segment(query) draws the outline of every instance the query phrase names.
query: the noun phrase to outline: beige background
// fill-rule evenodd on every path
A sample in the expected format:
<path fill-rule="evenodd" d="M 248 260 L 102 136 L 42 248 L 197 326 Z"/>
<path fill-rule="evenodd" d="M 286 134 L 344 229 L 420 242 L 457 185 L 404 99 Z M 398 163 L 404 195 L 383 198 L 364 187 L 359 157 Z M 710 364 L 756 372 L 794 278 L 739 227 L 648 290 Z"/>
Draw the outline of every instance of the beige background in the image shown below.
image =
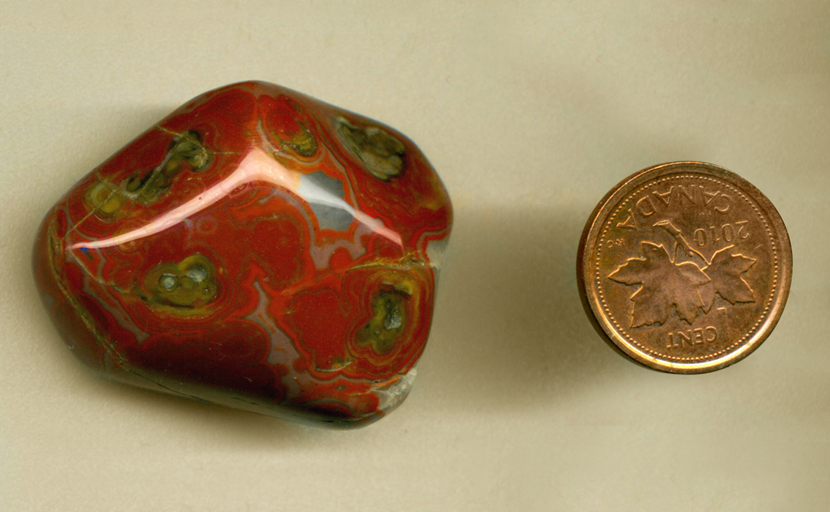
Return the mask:
<path fill-rule="evenodd" d="M 779 511 L 830 510 L 830 345 L 828 341 L 828 203 L 830 143 L 830 1 L 718 1 L 394 2 L 37 2 L 4 0 L 0 9 L 0 508 L 4 511 L 550 511 Z M 223 84 L 253 78 L 276 82 L 393 125 L 419 143 L 449 187 L 456 209 L 456 221 L 431 335 L 413 394 L 397 412 L 367 429 L 347 432 L 326 431 L 106 383 L 89 374 L 63 346 L 37 299 L 29 269 L 30 244 L 42 215 L 70 185 L 137 134 L 190 97 Z M 796 267 L 790 301 L 778 328 L 759 350 L 739 365 L 710 375 L 685 377 L 649 372 L 619 357 L 593 332 L 579 304 L 574 271 L 578 236 L 593 206 L 620 178 L 649 165 L 685 158 L 722 164 L 754 183 L 775 203 L 790 230 Z"/>

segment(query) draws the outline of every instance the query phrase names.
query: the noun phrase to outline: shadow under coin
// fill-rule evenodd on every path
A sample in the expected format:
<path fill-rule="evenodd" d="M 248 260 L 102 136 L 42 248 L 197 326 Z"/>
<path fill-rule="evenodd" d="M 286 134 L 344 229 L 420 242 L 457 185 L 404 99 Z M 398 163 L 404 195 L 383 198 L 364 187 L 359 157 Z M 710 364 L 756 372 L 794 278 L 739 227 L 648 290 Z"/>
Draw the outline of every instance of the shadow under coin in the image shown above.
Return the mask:
<path fill-rule="evenodd" d="M 494 408 L 547 407 L 558 398 L 619 377 L 620 361 L 595 332 L 582 308 L 576 282 L 576 259 L 578 243 L 585 220 L 574 213 L 541 205 L 523 205 L 513 210 L 469 210 L 459 213 L 455 221 L 449 266 L 442 275 L 430 344 L 419 367 L 419 383 L 437 402 L 453 408 L 490 409 Z"/>

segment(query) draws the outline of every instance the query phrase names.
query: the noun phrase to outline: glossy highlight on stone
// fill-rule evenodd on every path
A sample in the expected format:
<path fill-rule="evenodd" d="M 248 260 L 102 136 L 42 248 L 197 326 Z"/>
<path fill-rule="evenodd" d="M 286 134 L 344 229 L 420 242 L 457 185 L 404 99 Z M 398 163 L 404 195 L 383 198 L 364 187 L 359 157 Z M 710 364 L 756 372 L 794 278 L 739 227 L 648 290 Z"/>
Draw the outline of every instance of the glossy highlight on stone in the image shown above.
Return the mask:
<path fill-rule="evenodd" d="M 350 426 L 368 424 L 395 408 L 408 394 L 430 327 L 439 261 L 450 233 L 452 210 L 446 189 L 420 150 L 407 137 L 384 125 L 273 84 L 246 81 L 199 95 L 137 138 L 77 183 L 47 214 L 38 233 L 33 256 L 36 281 L 50 316 L 73 353 L 93 370 L 108 377 L 145 388 L 315 424 Z"/>

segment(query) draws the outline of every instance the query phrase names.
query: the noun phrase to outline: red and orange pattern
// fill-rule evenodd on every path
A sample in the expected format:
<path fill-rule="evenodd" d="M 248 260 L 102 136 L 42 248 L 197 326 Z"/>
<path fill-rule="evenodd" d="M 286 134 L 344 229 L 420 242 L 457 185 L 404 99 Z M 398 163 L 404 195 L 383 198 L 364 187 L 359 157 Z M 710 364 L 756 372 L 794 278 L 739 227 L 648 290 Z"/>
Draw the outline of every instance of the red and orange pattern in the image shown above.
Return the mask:
<path fill-rule="evenodd" d="M 447 191 L 421 151 L 408 139 L 391 128 L 276 85 L 257 81 L 226 86 L 195 98 L 133 141 L 76 184 L 48 213 L 41 226 L 34 249 L 35 276 L 45 304 L 64 340 L 80 360 L 103 375 L 147 388 L 283 417 L 338 426 L 365 425 L 397 406 L 407 394 L 430 327 L 440 254 L 450 234 L 452 211 Z"/>

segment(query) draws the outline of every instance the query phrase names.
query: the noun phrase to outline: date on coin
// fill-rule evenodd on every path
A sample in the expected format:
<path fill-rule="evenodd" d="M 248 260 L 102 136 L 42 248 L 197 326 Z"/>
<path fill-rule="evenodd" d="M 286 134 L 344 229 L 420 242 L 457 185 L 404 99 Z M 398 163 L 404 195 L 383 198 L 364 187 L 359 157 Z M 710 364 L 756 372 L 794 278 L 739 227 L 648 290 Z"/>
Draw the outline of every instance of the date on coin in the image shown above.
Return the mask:
<path fill-rule="evenodd" d="M 583 232 L 577 261 L 580 292 L 587 312 L 606 338 L 633 360 L 655 369 L 675 373 L 704 373 L 726 367 L 749 355 L 769 336 L 784 310 L 791 281 L 792 259 L 790 242 L 784 223 L 770 201 L 752 184 L 724 168 L 700 162 L 677 162 L 660 165 L 635 173 L 612 189 L 593 212 Z"/>

